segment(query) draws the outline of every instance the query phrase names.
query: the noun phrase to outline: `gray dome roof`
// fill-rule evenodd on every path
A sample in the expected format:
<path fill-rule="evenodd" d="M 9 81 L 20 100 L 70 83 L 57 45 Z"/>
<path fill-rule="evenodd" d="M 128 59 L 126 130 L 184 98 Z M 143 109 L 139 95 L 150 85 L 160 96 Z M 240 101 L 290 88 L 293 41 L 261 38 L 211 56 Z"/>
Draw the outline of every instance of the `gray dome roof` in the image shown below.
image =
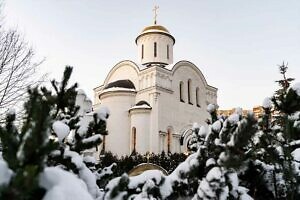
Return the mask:
<path fill-rule="evenodd" d="M 135 89 L 135 87 L 133 83 L 133 82 L 128 79 L 124 80 L 119 80 L 112 82 L 108 83 L 105 87 L 104 89 L 107 89 L 115 87 L 124 88 L 131 89 Z"/>
<path fill-rule="evenodd" d="M 150 106 L 151 105 L 147 102 L 143 100 L 139 101 L 136 105 L 137 106 L 144 105 L 146 105 Z"/>

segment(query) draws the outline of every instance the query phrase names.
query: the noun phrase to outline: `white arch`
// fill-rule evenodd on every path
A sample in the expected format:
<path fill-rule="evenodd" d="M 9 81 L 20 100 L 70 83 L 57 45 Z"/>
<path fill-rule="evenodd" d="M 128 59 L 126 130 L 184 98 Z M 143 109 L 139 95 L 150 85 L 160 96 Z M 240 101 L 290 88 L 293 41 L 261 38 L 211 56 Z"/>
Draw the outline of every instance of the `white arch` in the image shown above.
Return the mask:
<path fill-rule="evenodd" d="M 204 76 L 200 70 L 196 65 L 191 62 L 183 60 L 178 62 L 173 66 L 172 71 L 171 69 L 173 76 L 177 70 L 182 67 L 187 66 L 191 68 L 191 69 L 195 71 L 195 72 L 200 78 L 206 87 L 207 86 L 208 86 L 207 82 Z"/>
<path fill-rule="evenodd" d="M 186 152 L 188 151 L 187 145 L 189 140 L 192 136 L 193 132 L 192 128 L 188 128 L 190 129 L 186 129 L 181 135 L 180 142 L 182 143 L 180 144 L 183 148 L 183 151 Z"/>
<path fill-rule="evenodd" d="M 108 82 L 112 76 L 115 72 L 116 71 L 120 68 L 124 66 L 128 66 L 132 68 L 133 68 L 136 73 L 137 77 L 139 75 L 140 71 L 140 70 L 137 64 L 132 61 L 128 60 L 123 60 L 125 61 L 122 61 L 116 64 L 109 72 L 105 79 L 103 84 L 104 86 L 108 84 Z M 137 88 L 138 88 L 136 84 L 135 86 Z"/>

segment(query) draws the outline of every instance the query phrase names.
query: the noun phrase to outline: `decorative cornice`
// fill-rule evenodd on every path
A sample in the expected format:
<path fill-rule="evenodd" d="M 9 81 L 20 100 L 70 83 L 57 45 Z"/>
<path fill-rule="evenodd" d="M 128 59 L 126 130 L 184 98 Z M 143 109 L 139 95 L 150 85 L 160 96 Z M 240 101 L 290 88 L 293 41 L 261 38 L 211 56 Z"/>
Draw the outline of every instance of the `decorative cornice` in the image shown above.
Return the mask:
<path fill-rule="evenodd" d="M 143 113 L 150 113 L 152 109 L 153 108 L 148 108 L 143 107 L 139 108 L 132 108 L 128 110 L 130 111 L 128 111 L 130 116 L 134 114 Z"/>
<path fill-rule="evenodd" d="M 171 94 L 175 92 L 174 91 L 169 89 L 164 88 L 159 86 L 153 86 L 140 90 L 137 92 L 138 94 L 146 92 L 153 90 L 157 90 L 166 92 Z"/>
<path fill-rule="evenodd" d="M 170 34 L 164 32 L 156 31 L 152 31 L 150 32 L 140 33 L 142 34 L 138 35 L 135 41 L 136 45 L 138 40 L 138 39 L 143 36 L 151 34 L 158 34 L 165 35 L 169 37 L 173 40 L 173 46 L 175 43 L 175 38 Z"/>

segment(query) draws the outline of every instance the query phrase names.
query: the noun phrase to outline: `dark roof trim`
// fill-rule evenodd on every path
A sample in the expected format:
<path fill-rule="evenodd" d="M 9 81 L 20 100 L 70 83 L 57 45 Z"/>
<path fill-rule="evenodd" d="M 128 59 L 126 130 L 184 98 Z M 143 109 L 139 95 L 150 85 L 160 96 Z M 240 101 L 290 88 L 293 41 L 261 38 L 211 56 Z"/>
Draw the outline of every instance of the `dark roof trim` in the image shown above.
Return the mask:
<path fill-rule="evenodd" d="M 105 89 L 114 88 L 112 87 L 117 87 L 131 89 L 136 89 L 133 83 L 133 82 L 128 79 L 124 80 L 119 80 L 112 82 L 108 83 L 104 88 Z"/>
<path fill-rule="evenodd" d="M 159 65 L 160 67 L 164 67 L 169 64 L 162 62 L 149 62 L 141 64 L 147 67 L 151 67 L 152 64 Z"/>
<path fill-rule="evenodd" d="M 149 103 L 143 100 L 139 101 L 136 105 L 137 106 L 143 105 L 147 105 L 151 107 Z"/>

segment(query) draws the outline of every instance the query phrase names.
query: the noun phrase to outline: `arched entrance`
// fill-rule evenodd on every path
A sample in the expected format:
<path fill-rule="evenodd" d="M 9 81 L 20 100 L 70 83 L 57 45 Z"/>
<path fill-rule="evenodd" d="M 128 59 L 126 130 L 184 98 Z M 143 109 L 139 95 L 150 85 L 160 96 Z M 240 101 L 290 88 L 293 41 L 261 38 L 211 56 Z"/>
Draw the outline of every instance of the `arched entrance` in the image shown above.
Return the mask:
<path fill-rule="evenodd" d="M 189 141 L 192 137 L 193 131 L 191 127 L 188 127 L 181 132 L 180 141 L 180 145 L 183 153 L 188 153 L 189 151 L 188 147 Z"/>
<path fill-rule="evenodd" d="M 131 176 L 135 176 L 139 175 L 145 171 L 150 170 L 157 170 L 161 171 L 164 175 L 168 175 L 167 171 L 163 168 L 158 165 L 151 163 L 143 163 L 138 165 L 128 172 L 128 175 Z"/>

